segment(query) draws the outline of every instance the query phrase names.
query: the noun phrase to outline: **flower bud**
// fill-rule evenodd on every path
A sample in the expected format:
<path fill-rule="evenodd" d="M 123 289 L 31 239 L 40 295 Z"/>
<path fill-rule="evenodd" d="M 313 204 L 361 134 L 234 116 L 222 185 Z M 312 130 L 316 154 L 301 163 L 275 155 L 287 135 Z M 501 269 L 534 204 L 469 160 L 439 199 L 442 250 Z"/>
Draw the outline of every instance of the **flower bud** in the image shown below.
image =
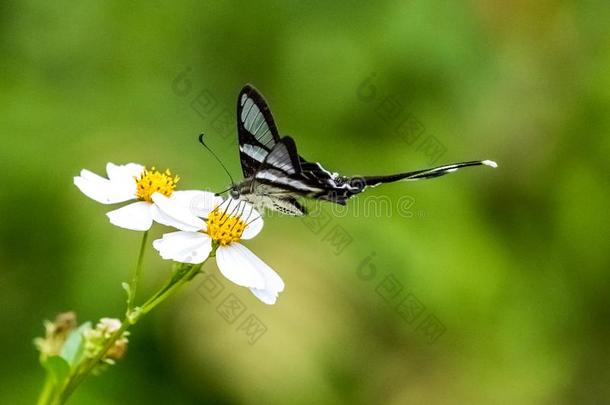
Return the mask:
<path fill-rule="evenodd" d="M 34 344 L 40 352 L 42 359 L 44 359 L 50 356 L 59 355 L 63 346 L 69 335 L 77 326 L 76 315 L 73 311 L 62 313 L 57 315 L 54 322 L 44 321 L 45 331 L 45 337 L 43 338 L 39 337 L 34 340 Z"/>
<path fill-rule="evenodd" d="M 84 335 L 85 339 L 85 352 L 88 357 L 92 358 L 96 356 L 103 350 L 107 343 L 122 326 L 121 321 L 113 318 L 102 318 L 98 323 L 94 329 L 86 331 Z M 129 332 L 125 331 L 121 335 L 108 349 L 101 361 L 108 364 L 114 364 L 115 360 L 119 360 L 123 357 L 127 349 Z"/>

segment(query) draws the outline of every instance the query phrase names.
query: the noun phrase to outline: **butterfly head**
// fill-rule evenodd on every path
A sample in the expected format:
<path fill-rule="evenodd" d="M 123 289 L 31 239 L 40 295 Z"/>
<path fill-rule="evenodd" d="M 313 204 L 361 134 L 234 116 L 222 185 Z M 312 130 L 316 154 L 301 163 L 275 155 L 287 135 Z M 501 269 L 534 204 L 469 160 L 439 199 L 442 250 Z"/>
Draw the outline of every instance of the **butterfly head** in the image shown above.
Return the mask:
<path fill-rule="evenodd" d="M 229 190 L 229 194 L 231 197 L 232 198 L 236 200 L 239 199 L 240 195 L 237 185 L 233 185 Z"/>

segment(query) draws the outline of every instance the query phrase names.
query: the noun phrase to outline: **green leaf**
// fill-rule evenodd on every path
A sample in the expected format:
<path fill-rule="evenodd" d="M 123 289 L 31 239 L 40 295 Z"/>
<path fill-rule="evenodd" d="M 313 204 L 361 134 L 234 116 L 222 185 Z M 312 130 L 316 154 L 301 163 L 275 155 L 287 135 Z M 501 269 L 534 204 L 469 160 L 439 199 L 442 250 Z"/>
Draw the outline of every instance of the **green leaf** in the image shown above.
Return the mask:
<path fill-rule="evenodd" d="M 81 361 L 84 353 L 84 348 L 85 344 L 84 333 L 85 332 L 91 329 L 91 322 L 85 322 L 80 327 L 73 331 L 71 333 L 61 349 L 60 357 L 62 358 L 72 367 Z"/>
<path fill-rule="evenodd" d="M 49 373 L 53 378 L 56 384 L 63 382 L 70 373 L 70 366 L 68 362 L 63 358 L 56 355 L 48 357 L 43 363 L 43 366 Z"/>

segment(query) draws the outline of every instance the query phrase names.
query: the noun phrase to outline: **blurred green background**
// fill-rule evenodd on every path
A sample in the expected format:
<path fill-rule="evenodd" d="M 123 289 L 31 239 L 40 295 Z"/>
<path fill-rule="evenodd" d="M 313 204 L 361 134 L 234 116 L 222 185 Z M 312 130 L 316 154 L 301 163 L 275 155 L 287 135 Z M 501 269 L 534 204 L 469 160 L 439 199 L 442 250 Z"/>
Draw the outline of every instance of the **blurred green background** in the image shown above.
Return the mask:
<path fill-rule="evenodd" d="M 501 1 L 257 2 L 234 4 L 227 2 L 55 2 L 7 0 L 0 3 L 0 170 L 2 174 L 0 245 L 0 404 L 33 403 L 44 380 L 31 339 L 43 333 L 42 321 L 72 308 L 82 321 L 123 315 L 125 297 L 119 283 L 128 279 L 135 264 L 140 234 L 112 227 L 103 214 L 110 209 L 84 197 L 71 183 L 82 167 L 102 174 L 107 161 L 168 167 L 181 176 L 181 188 L 224 189 L 229 182 L 224 172 L 195 139 L 202 130 L 236 178 L 240 172 L 233 125 L 235 99 L 241 86 L 250 81 L 268 98 L 281 132 L 295 137 L 301 154 L 344 174 L 380 174 L 429 167 L 432 159 L 420 142 L 433 138 L 444 151 L 436 163 L 476 159 L 496 159 L 499 169 L 470 169 L 436 180 L 372 188 L 339 212 L 326 204 L 315 214 L 327 221 L 321 231 L 299 218 L 270 217 L 260 237 L 245 244 L 280 273 L 287 285 L 275 306 L 262 305 L 248 291 L 224 281 L 223 294 L 210 302 L 202 298 L 200 278 L 133 328 L 128 356 L 109 372 L 87 381 L 70 401 L 74 404 L 213 403 L 565 404 L 610 402 L 609 198 L 608 153 L 610 149 L 610 8 L 606 1 Z M 149 250 L 141 299 L 163 281 L 171 266 Z M 248 308 L 234 324 L 227 323 L 216 309 L 231 292 Z M 251 313 L 268 329 L 253 345 L 237 325 Z M 361 208 L 372 198 L 391 200 L 392 215 L 367 215 Z M 340 250 L 327 235 L 338 228 L 352 240 Z M 419 129 L 406 138 L 397 127 L 408 118 Z M 408 199 L 407 215 L 396 214 L 396 203 Z M 207 264 L 207 272 L 218 275 L 214 262 Z M 167 230 L 156 226 L 155 238 Z M 416 303 L 407 314 L 404 303 Z"/>

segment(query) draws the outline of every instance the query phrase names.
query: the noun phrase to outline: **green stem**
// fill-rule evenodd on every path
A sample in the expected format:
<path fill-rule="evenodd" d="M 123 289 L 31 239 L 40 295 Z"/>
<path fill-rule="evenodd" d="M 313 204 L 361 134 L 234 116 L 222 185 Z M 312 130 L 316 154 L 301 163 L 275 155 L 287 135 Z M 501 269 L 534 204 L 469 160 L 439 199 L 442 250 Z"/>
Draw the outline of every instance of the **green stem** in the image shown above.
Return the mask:
<path fill-rule="evenodd" d="M 131 282 L 129 286 L 128 298 L 127 309 L 127 313 L 129 313 L 133 310 L 135 303 L 136 292 L 139 279 L 142 271 L 144 254 L 146 249 L 146 244 L 149 232 L 145 231 L 143 234 L 137 263 Z"/>
<path fill-rule="evenodd" d="M 164 286 L 141 306 L 128 311 L 124 320 L 122 321 L 121 326 L 108 340 L 96 356 L 87 361 L 72 374 L 59 393 L 58 404 L 64 404 L 78 386 L 102 360 L 108 351 L 130 326 L 135 325 L 143 315 L 149 312 L 162 302 L 177 292 L 180 287 L 190 281 L 193 277 L 199 273 L 203 263 L 194 265 L 188 264 L 177 264 L 174 272 Z M 48 402 L 39 402 L 39 405 L 52 403 Z"/>
<path fill-rule="evenodd" d="M 165 287 L 143 304 L 140 309 L 142 315 L 149 312 L 159 304 L 172 295 L 183 285 L 190 281 L 195 276 L 200 272 L 202 264 L 196 265 L 178 264 L 174 274 Z"/>
<path fill-rule="evenodd" d="M 37 405 L 45 405 L 50 403 L 54 398 L 54 390 L 55 386 L 54 381 L 52 377 L 48 371 L 46 374 L 44 385 L 37 402 Z"/>

